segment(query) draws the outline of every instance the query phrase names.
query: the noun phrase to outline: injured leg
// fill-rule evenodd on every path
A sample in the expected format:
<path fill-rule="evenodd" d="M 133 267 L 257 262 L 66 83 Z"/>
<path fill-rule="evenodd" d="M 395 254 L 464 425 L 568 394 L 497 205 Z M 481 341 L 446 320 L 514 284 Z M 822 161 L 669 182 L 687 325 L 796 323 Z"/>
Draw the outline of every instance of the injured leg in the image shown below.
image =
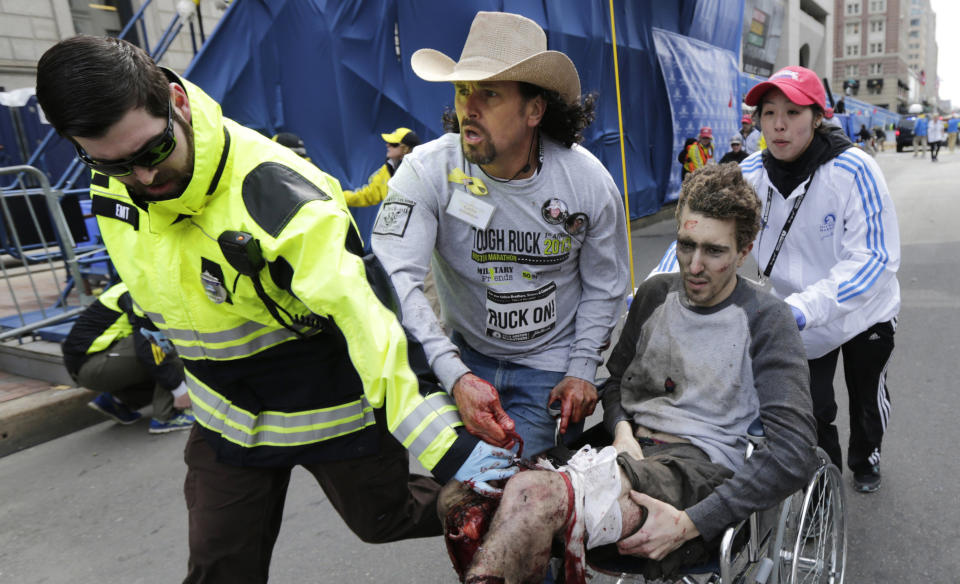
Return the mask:
<path fill-rule="evenodd" d="M 445 541 L 448 554 L 461 582 L 464 581 L 465 573 L 482 541 L 499 504 L 499 498 L 494 498 L 475 492 L 467 485 L 458 481 L 451 481 L 441 489 L 438 499 L 438 515 L 443 518 Z"/>
<path fill-rule="evenodd" d="M 466 574 L 466 582 L 496 582 L 495 578 L 502 578 L 505 583 L 543 582 L 550 555 L 551 544 L 555 536 L 562 534 L 569 516 L 570 504 L 566 480 L 559 474 L 551 471 L 528 471 L 517 474 L 507 482 L 500 505 L 481 547 L 477 550 L 472 564 Z"/>
<path fill-rule="evenodd" d="M 570 584 L 584 581 L 584 548 L 615 542 L 639 529 L 645 518 L 645 510 L 630 499 L 630 481 L 616 462 L 615 450 L 606 451 L 582 450 L 561 470 L 535 470 L 518 473 L 508 481 L 500 501 L 475 493 L 467 486 L 453 482 L 444 487 L 439 496 L 439 516 L 444 517 L 448 552 L 461 581 L 477 583 L 490 582 L 542 582 L 548 563 L 553 540 L 561 537 L 566 544 L 565 563 L 566 581 Z"/>

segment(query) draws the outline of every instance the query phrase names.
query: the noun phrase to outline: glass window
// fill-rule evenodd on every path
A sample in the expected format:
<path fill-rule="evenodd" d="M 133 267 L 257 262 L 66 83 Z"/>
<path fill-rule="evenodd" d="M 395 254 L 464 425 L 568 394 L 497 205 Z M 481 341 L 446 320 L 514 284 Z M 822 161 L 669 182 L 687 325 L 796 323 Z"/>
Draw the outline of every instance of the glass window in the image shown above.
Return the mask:
<path fill-rule="evenodd" d="M 859 49 L 860 49 L 859 45 L 853 44 L 855 45 L 846 45 L 845 50 L 845 55 L 848 57 L 859 56 L 860 52 Z"/>
<path fill-rule="evenodd" d="M 846 65 L 845 68 L 845 77 L 850 78 L 857 77 L 859 73 L 859 65 Z"/>
<path fill-rule="evenodd" d="M 853 1 L 848 1 L 846 5 L 846 14 L 851 15 L 856 15 L 860 14 L 861 10 L 861 5 L 859 0 Z"/>
<path fill-rule="evenodd" d="M 846 33 L 847 37 L 859 35 L 859 29 L 860 25 L 859 22 L 851 22 L 846 24 Z"/>
<path fill-rule="evenodd" d="M 870 22 L 870 32 L 884 32 L 884 21 L 880 20 L 874 20 Z"/>
<path fill-rule="evenodd" d="M 881 75 L 883 67 L 882 68 L 882 63 L 871 63 L 869 66 L 869 75 Z"/>

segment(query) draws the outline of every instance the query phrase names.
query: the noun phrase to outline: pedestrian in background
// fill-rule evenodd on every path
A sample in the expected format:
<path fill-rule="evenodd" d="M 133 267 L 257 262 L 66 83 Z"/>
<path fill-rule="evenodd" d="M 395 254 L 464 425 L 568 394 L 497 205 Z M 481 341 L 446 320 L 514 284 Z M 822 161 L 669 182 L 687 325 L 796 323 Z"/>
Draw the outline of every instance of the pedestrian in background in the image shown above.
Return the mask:
<path fill-rule="evenodd" d="M 762 279 L 772 284 L 772 292 L 790 305 L 806 349 L 811 377 L 811 391 L 818 428 L 818 442 L 838 467 L 842 469 L 842 450 L 835 421 L 837 410 L 833 382 L 838 357 L 842 353 L 849 400 L 850 434 L 847 465 L 853 472 L 854 487 L 860 492 L 874 492 L 881 486 L 880 461 L 882 440 L 890 414 L 890 402 L 886 379 L 887 366 L 894 347 L 894 333 L 900 305 L 900 291 L 896 274 L 901 260 L 897 217 L 883 175 L 873 158 L 851 144 L 841 130 L 823 124 L 826 92 L 814 71 L 793 65 L 776 73 L 750 91 L 744 102 L 758 108 L 756 113 L 767 144 L 767 151 L 749 156 L 741 165 L 742 172 L 764 202 L 762 229 L 754 249 Z"/>
<path fill-rule="evenodd" d="M 881 152 L 884 151 L 886 136 L 885 132 L 881 126 L 876 126 L 874 129 L 875 142 L 875 146 L 877 150 Z"/>
<path fill-rule="evenodd" d="M 950 117 L 947 124 L 947 136 L 949 152 L 953 152 L 957 141 L 958 131 L 958 126 L 960 126 L 960 120 L 955 112 Z"/>
<path fill-rule="evenodd" d="M 743 116 L 741 120 L 741 126 L 740 135 L 743 141 L 742 148 L 744 152 L 748 155 L 759 150 L 759 142 L 761 138 L 761 132 L 755 127 L 752 115 L 748 113 Z"/>
<path fill-rule="evenodd" d="M 936 115 L 932 115 L 928 127 L 928 136 L 927 138 L 930 150 L 931 162 L 937 162 L 939 152 L 945 138 L 944 123 L 940 117 Z"/>
<path fill-rule="evenodd" d="M 306 160 L 310 161 L 311 160 L 306 151 L 305 144 L 300 136 L 291 132 L 281 132 L 273 136 L 272 140 L 288 148 Z"/>
<path fill-rule="evenodd" d="M 368 178 L 367 184 L 355 190 L 344 190 L 343 194 L 348 205 L 354 207 L 364 207 L 378 204 L 388 195 L 387 183 L 399 167 L 404 156 L 410 153 L 420 142 L 419 137 L 409 128 L 399 127 L 391 133 L 384 133 L 380 135 L 386 144 L 386 162 Z"/>
<path fill-rule="evenodd" d="M 705 166 L 712 160 L 713 152 L 712 132 L 711 128 L 706 126 L 701 128 L 696 140 L 692 143 L 688 138 L 684 156 L 682 179 L 687 175 Z"/>
<path fill-rule="evenodd" d="M 714 160 L 715 145 L 714 147 L 712 128 L 705 126 L 700 129 L 698 136 L 698 141 L 706 154 L 707 158 L 702 165 L 706 165 Z"/>
<path fill-rule="evenodd" d="M 735 135 L 731 138 L 730 145 L 731 150 L 722 157 L 719 162 L 722 164 L 730 162 L 738 164 L 747 157 L 748 154 L 742 149 L 743 141 L 740 135 Z"/>
<path fill-rule="evenodd" d="M 913 157 L 924 157 L 928 142 L 928 119 L 922 114 L 916 118 L 913 132 L 914 134 L 912 139 L 913 153 Z"/>

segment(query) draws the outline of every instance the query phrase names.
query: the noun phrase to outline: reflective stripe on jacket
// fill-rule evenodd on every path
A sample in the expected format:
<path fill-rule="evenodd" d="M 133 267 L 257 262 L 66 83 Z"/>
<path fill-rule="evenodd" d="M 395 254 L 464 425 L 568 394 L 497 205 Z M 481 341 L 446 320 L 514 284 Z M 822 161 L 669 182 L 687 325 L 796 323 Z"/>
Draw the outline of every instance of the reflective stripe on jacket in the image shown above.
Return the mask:
<path fill-rule="evenodd" d="M 706 165 L 708 158 L 708 154 L 699 142 L 696 142 L 687 147 L 687 154 L 686 161 L 683 166 L 687 172 L 692 172 Z"/>

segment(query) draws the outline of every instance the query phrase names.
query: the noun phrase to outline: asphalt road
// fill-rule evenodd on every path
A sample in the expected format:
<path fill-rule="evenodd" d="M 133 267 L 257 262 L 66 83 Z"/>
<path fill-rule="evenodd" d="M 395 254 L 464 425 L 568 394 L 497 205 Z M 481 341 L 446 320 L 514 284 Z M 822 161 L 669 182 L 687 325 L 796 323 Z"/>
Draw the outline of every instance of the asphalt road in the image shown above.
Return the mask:
<path fill-rule="evenodd" d="M 960 439 L 956 416 L 960 408 L 956 368 L 960 337 L 960 280 L 957 276 L 960 254 L 960 190 L 955 183 L 960 171 L 960 153 L 942 153 L 938 164 L 889 151 L 878 156 L 897 206 L 903 243 L 900 276 L 903 300 L 896 350 L 887 375 L 894 409 L 884 446 L 882 490 L 870 496 L 852 493 L 846 472 L 849 548 L 847 582 L 855 584 L 898 582 L 960 582 L 960 555 L 956 554 L 960 533 L 960 474 L 953 449 Z M 105 423 L 0 459 L 0 583 L 147 583 L 180 581 L 185 573 L 187 554 L 186 514 L 182 496 L 184 435 L 149 436 L 144 422 L 128 428 Z M 455 577 L 440 538 L 376 546 L 363 544 L 345 528 L 310 475 L 298 468 L 293 475 L 283 526 L 273 557 L 272 583 L 352 582 L 455 582 Z M 636 279 L 641 280 L 673 237 L 670 221 L 634 231 Z"/>

